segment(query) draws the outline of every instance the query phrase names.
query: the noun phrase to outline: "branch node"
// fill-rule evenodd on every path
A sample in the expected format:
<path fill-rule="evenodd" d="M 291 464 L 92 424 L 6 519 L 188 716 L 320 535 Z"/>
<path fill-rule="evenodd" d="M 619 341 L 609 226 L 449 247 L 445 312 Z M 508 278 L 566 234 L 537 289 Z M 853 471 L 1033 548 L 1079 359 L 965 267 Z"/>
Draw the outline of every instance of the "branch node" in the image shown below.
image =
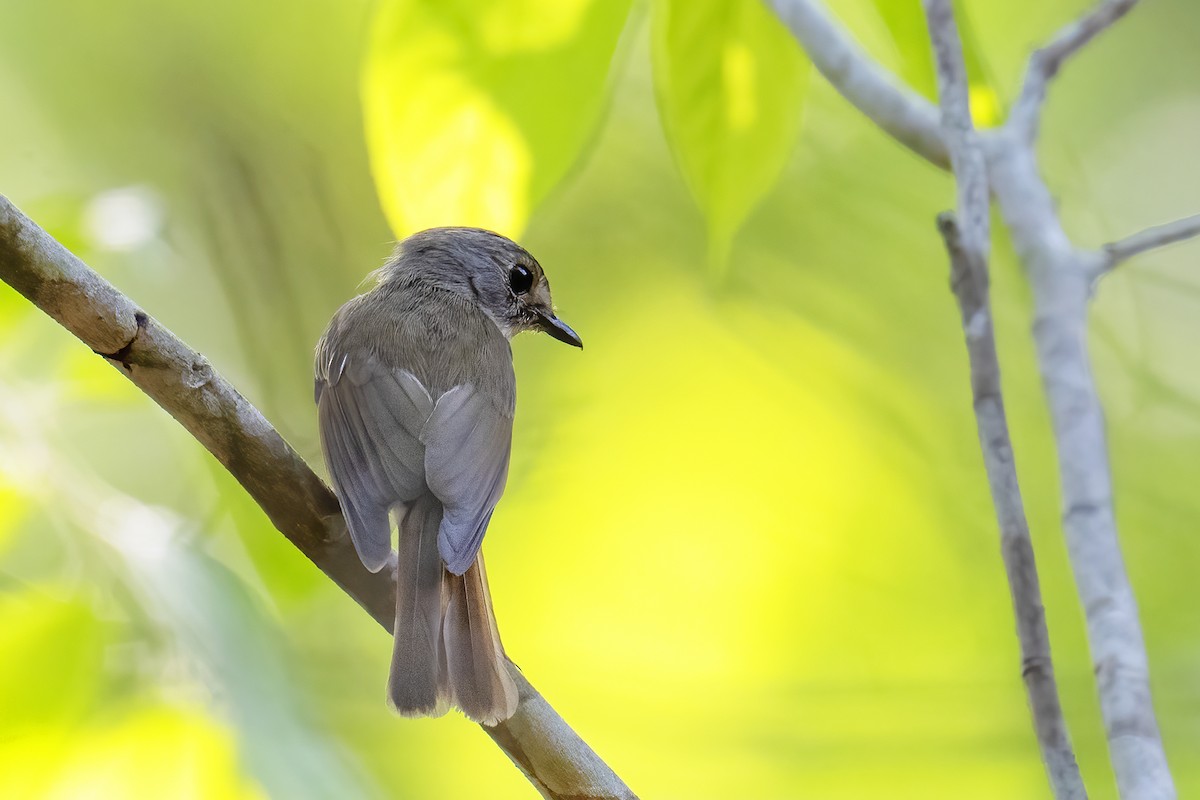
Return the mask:
<path fill-rule="evenodd" d="M 950 287 L 955 296 L 962 297 L 967 287 L 967 283 L 970 278 L 970 272 L 967 266 L 968 259 L 963 257 L 963 252 L 960 228 L 954 210 L 944 210 L 937 215 L 937 226 L 950 257 L 951 266 L 950 275 Z"/>
<path fill-rule="evenodd" d="M 1098 277 L 1110 271 L 1123 262 L 1139 254 L 1185 240 L 1200 236 L 1200 213 L 1199 214 L 1149 228 L 1122 239 L 1103 245 L 1100 253 L 1096 254 L 1099 272 Z"/>
<path fill-rule="evenodd" d="M 1052 662 L 1048 656 L 1042 655 L 1027 655 L 1022 660 L 1022 678 L 1027 679 L 1036 676 L 1053 676 L 1053 671 Z"/>
<path fill-rule="evenodd" d="M 132 372 L 130 360 L 134 345 L 149 322 L 149 316 L 139 309 L 134 315 L 136 328 L 134 334 L 126 344 L 113 353 L 104 353 L 94 350 L 93 352 L 108 360 L 119 363 L 125 371 Z"/>

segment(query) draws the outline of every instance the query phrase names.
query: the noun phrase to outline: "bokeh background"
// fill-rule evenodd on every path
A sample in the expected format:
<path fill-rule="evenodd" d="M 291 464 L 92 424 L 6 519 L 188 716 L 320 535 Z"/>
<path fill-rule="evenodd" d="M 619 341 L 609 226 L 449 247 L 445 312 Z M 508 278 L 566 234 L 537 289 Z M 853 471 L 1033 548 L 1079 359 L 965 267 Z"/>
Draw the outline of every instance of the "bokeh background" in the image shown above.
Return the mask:
<path fill-rule="evenodd" d="M 548 699 L 644 798 L 1048 798 L 1025 706 L 1016 641 L 972 416 L 963 345 L 933 215 L 953 202 L 950 179 L 884 138 L 817 77 L 766 12 L 753 3 L 325 1 L 0 1 L 0 190 L 232 379 L 314 466 L 321 464 L 311 398 L 311 348 L 329 317 L 406 230 L 434 223 L 485 223 L 520 237 L 549 271 L 560 312 L 588 342 L 582 353 L 537 336 L 514 342 L 520 391 L 511 477 L 485 547 L 505 646 Z M 159 408 L 7 286 L 0 285 L 0 796 L 8 798 L 530 798 L 532 789 L 484 734 L 456 714 L 434 722 L 396 719 L 383 704 L 389 644 L 376 625 L 277 534 L 231 478 Z M 1185 245 L 1137 258 L 1101 285 L 1092 321 L 1095 367 L 1109 417 L 1122 543 L 1143 616 L 1159 720 L 1182 797 L 1200 796 L 1200 617 L 1197 593 L 1200 456 L 1200 249 Z M 1200 7 L 1188 0 L 1150 0 L 1070 64 L 1051 92 L 1040 151 L 1069 232 L 1090 246 L 1200 209 Z M 1004 378 L 1066 712 L 1092 797 L 1115 798 L 1078 607 L 1060 532 L 1054 455 L 1032 355 L 1028 291 L 1006 240 L 997 237 L 994 284 Z M 1004 113 L 1030 49 L 1086 6 L 1078 0 L 971 3 L 966 21 L 976 113 L 985 124 Z M 933 86 L 918 2 L 839 0 L 832 8 L 872 53 L 920 91 Z"/>

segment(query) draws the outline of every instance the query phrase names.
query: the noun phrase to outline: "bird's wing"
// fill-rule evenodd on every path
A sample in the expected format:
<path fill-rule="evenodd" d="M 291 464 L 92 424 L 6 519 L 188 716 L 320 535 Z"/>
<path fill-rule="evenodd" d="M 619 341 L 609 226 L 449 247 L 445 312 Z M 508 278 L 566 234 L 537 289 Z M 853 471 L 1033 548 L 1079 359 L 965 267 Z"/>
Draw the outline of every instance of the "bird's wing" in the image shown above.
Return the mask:
<path fill-rule="evenodd" d="M 374 356 L 361 350 L 349 353 L 333 353 L 318 367 L 315 391 L 321 444 L 334 489 L 340 501 L 354 545 L 365 567 L 374 572 L 384 567 L 391 550 L 391 526 L 388 511 L 397 504 L 409 503 L 426 491 L 425 465 L 426 449 L 420 436 L 435 407 L 428 391 L 412 373 L 383 364 Z"/>
<path fill-rule="evenodd" d="M 345 354 L 334 353 L 318 366 L 316 385 L 320 438 L 327 466 L 359 557 L 367 568 L 377 572 L 387 561 L 391 547 L 389 508 L 410 503 L 428 489 L 445 507 L 438 536 L 438 551 L 452 573 L 462 575 L 474 562 L 491 515 L 505 487 L 511 450 L 512 420 L 485 394 L 469 384 L 454 387 L 434 401 L 421 381 L 409 371 L 384 365 L 374 356 L 361 351 Z"/>
<path fill-rule="evenodd" d="M 511 449 L 512 417 L 501 412 L 487 395 L 471 385 L 459 385 L 438 398 L 424 430 L 426 482 L 445 507 L 438 537 L 439 551 L 449 570 L 456 575 L 464 574 L 474 561 L 493 511 L 503 492 L 507 476 Z"/>

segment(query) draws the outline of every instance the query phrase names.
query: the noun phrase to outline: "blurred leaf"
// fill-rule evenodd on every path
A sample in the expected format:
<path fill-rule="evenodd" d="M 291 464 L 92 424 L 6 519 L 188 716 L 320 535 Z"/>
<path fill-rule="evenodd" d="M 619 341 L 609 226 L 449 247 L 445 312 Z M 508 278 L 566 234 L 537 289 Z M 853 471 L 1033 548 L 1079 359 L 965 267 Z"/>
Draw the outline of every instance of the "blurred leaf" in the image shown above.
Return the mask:
<path fill-rule="evenodd" d="M 386 0 L 374 17 L 362 83 L 366 133 L 372 169 L 385 213 L 398 237 L 434 225 L 475 224 L 515 236 L 520 234 L 532 210 L 574 163 L 601 114 L 610 64 L 629 9 L 629 0 L 563 0 L 550 4 L 527 0 L 433 2 L 429 0 Z"/>
<path fill-rule="evenodd" d="M 0 751 L 0 797 L 38 797 L 53 800 L 77 800 L 81 798 L 170 798 L 181 800 L 212 798 L 243 800 L 266 797 L 260 788 L 239 773 L 237 759 L 227 732 L 199 711 L 145 709 L 127 715 L 112 725 L 82 727 L 68 740 L 49 734 L 25 738 Z"/>
<path fill-rule="evenodd" d="M 794 41 L 762 3 L 733 0 L 659 0 L 654 9 L 652 53 L 657 99 L 669 143 L 691 189 L 708 221 L 710 262 L 722 270 L 734 234 L 749 213 L 774 184 L 794 142 L 798 130 L 802 98 L 806 84 L 807 65 Z"/>
<path fill-rule="evenodd" d="M 86 605 L 76 601 L 62 602 L 38 591 L 29 590 L 0 596 L 0 652 L 8 655 L 0 661 L 0 741 L 8 740 L 27 727 L 66 722 L 83 713 L 100 687 L 104 642 L 103 629 Z"/>
<path fill-rule="evenodd" d="M 6 484 L 2 473 L 0 473 L 0 554 L 2 554 L 17 528 L 17 524 L 25 517 L 26 507 L 22 493 L 15 487 Z"/>
<path fill-rule="evenodd" d="M 29 307 L 28 301 L 6 284 L 0 284 L 0 331 L 4 331 L 11 327 L 15 322 L 23 318 L 28 311 Z"/>
<path fill-rule="evenodd" d="M 322 730 L 314 728 L 305 717 L 305 698 L 293 688 L 293 669 L 285 642 L 279 638 L 276 626 L 235 574 L 179 534 L 183 521 L 166 511 L 125 500 L 111 500 L 107 510 L 108 539 L 129 570 L 127 580 L 143 608 L 214 693 L 227 700 L 227 709 L 242 759 L 272 796 L 289 798 L 370 797 L 377 795 L 351 761 Z"/>
<path fill-rule="evenodd" d="M 229 472 L 213 459 L 206 459 L 202 462 L 219 495 L 220 514 L 228 516 L 228 521 L 240 534 L 236 540 L 244 548 L 242 561 L 235 559 L 232 553 L 217 553 L 227 568 L 234 570 L 242 581 L 252 587 L 263 581 L 272 588 L 272 600 L 282 608 L 303 607 L 330 590 L 329 580 L 285 539 L 279 536 L 262 510 Z M 220 545 L 218 541 L 211 541 L 209 547 Z M 246 565 L 246 570 L 239 570 L 240 565 Z"/>

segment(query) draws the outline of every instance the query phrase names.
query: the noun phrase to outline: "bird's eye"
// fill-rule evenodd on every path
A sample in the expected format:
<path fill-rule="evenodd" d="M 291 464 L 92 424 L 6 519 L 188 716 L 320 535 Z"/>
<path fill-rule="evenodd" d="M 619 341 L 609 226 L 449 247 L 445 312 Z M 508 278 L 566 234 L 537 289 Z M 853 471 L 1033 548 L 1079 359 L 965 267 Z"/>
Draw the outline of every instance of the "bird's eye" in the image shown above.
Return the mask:
<path fill-rule="evenodd" d="M 527 292 L 532 288 L 533 280 L 533 275 L 530 269 L 522 265 L 515 265 L 510 272 L 510 285 L 514 293 L 519 294 L 523 294 Z"/>

